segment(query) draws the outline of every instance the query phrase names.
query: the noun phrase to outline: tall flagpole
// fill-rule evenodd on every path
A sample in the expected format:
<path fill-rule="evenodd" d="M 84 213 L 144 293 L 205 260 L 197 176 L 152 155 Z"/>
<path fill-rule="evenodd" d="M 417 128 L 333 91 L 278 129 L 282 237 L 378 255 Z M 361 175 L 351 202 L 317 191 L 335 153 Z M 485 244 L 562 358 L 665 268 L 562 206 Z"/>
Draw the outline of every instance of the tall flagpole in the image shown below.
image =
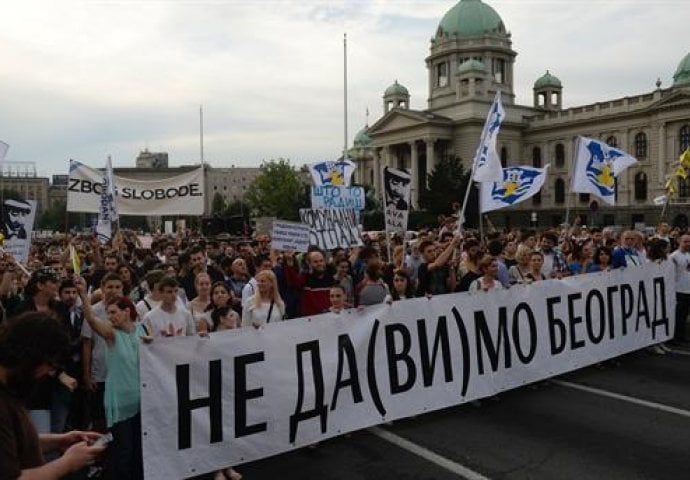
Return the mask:
<path fill-rule="evenodd" d="M 203 133 L 204 133 L 203 126 L 204 128 L 203 121 L 203 105 L 200 105 L 199 111 L 200 125 L 200 160 L 202 167 L 204 164 L 204 142 Z"/>
<path fill-rule="evenodd" d="M 344 33 L 343 45 L 343 49 L 344 73 L 344 139 L 343 160 L 348 161 L 348 155 L 347 151 L 348 147 L 348 108 L 347 67 L 347 35 L 348 34 Z"/>

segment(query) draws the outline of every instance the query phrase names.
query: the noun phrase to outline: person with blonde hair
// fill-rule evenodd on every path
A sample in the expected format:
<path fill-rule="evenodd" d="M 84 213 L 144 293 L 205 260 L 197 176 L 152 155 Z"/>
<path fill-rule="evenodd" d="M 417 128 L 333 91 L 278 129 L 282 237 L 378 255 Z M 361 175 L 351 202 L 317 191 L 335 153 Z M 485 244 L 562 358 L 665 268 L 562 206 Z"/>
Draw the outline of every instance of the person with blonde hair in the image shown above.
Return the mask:
<path fill-rule="evenodd" d="M 268 323 L 282 320 L 285 313 L 285 305 L 279 293 L 277 279 L 272 270 L 262 270 L 256 274 L 257 287 L 255 293 L 248 300 L 243 309 L 242 316 L 242 327 L 250 327 L 259 328 Z"/>
<path fill-rule="evenodd" d="M 469 287 L 470 292 L 501 290 L 506 289 L 498 279 L 498 260 L 489 255 L 485 255 L 479 260 L 478 265 L 479 270 L 482 272 L 482 276 L 471 283 Z"/>
<path fill-rule="evenodd" d="M 520 283 L 524 283 L 526 280 L 526 276 L 529 270 L 530 257 L 534 249 L 525 244 L 519 244 L 515 256 L 516 264 L 511 266 L 508 271 L 511 284 Z"/>

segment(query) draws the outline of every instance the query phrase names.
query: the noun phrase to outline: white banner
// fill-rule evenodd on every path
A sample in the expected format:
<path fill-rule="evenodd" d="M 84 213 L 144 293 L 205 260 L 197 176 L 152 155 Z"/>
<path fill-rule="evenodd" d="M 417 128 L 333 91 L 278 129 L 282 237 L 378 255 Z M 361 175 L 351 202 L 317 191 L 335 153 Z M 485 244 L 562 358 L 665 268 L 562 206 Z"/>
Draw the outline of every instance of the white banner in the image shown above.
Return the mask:
<path fill-rule="evenodd" d="M 299 223 L 276 220 L 272 223 L 271 244 L 271 248 L 275 250 L 290 250 L 298 252 L 307 252 L 310 242 L 310 226 Z"/>
<path fill-rule="evenodd" d="M 671 338 L 675 306 L 673 268 L 669 262 L 540 282 L 503 291 L 453 294 L 395 302 L 357 310 L 268 324 L 260 330 L 246 329 L 214 333 L 208 338 L 195 337 L 162 339 L 141 346 L 142 420 L 146 479 L 178 479 L 260 459 L 373 425 L 468 402 L 612 358 Z"/>
<path fill-rule="evenodd" d="M 202 167 L 183 174 L 158 180 L 135 180 L 114 175 L 113 178 L 117 196 L 118 215 L 202 215 L 204 211 L 204 175 Z M 103 182 L 103 173 L 78 162 L 71 160 L 67 200 L 67 211 L 76 212 L 98 213 Z"/>
<path fill-rule="evenodd" d="M 311 186 L 311 207 L 320 209 L 339 208 L 352 208 L 356 210 L 363 210 L 365 207 L 365 192 L 363 186 Z"/>
<path fill-rule="evenodd" d="M 5 198 L 1 208 L 2 224 L 1 229 L 4 237 L 4 241 L 0 243 L 5 251 L 12 254 L 16 260 L 23 263 L 27 262 L 29 255 L 33 229 L 36 214 L 37 204 L 36 200 L 26 200 L 15 198 Z"/>
<path fill-rule="evenodd" d="M 310 226 L 310 244 L 317 245 L 324 250 L 331 250 L 340 247 L 344 248 L 362 245 L 359 230 L 357 224 L 357 216 L 354 209 L 299 209 L 301 223 Z"/>

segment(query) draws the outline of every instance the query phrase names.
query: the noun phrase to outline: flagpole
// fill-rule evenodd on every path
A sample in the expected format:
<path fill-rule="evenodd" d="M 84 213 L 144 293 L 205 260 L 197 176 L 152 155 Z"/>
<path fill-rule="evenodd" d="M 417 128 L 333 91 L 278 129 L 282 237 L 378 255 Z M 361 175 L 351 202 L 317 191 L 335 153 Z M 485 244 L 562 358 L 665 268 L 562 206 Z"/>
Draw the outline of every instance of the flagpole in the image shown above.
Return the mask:
<path fill-rule="evenodd" d="M 344 136 L 343 160 L 346 161 L 348 160 L 348 105 L 347 62 L 347 35 L 348 34 L 344 33 L 343 42 L 343 56 L 344 68 L 343 72 L 344 78 Z"/>
<path fill-rule="evenodd" d="M 484 239 L 484 233 L 483 216 L 481 211 L 482 201 L 482 193 L 481 184 L 478 189 L 478 196 L 479 200 L 478 205 L 479 223 L 480 243 L 484 244 L 483 243 Z"/>

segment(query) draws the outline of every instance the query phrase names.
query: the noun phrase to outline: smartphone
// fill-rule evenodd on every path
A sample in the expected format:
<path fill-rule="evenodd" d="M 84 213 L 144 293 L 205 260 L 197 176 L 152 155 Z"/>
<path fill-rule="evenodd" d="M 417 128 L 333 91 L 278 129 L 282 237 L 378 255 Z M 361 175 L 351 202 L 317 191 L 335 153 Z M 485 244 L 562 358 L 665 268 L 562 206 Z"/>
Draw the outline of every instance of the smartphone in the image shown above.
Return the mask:
<path fill-rule="evenodd" d="M 107 447 L 113 440 L 113 435 L 110 433 L 106 433 L 94 441 L 90 446 L 95 447 Z"/>

